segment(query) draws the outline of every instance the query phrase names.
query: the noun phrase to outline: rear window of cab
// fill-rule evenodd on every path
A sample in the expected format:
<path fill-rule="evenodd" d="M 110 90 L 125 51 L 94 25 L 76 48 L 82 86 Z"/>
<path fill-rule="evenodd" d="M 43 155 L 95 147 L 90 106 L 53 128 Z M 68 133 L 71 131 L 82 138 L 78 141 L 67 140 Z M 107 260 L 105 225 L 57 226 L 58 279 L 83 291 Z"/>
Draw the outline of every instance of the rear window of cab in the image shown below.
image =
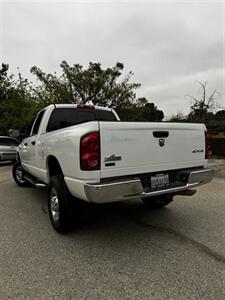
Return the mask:
<path fill-rule="evenodd" d="M 55 108 L 52 113 L 49 120 L 46 131 L 48 132 L 72 126 L 90 121 L 117 121 L 116 117 L 112 111 L 101 110 L 97 109 L 83 109 L 74 108 L 76 109 L 66 108 Z"/>

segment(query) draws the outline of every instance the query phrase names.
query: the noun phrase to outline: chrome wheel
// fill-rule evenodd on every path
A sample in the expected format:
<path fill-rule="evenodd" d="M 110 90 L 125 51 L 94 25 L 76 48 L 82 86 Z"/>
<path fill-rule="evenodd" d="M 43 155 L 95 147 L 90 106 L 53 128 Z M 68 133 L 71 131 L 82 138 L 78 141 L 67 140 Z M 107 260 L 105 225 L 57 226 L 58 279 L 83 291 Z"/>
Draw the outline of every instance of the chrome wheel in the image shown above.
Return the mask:
<path fill-rule="evenodd" d="M 50 200 L 50 208 L 52 217 L 54 221 L 54 222 L 58 222 L 59 220 L 59 201 L 57 193 L 54 187 L 53 187 L 51 191 Z"/>
<path fill-rule="evenodd" d="M 23 177 L 23 171 L 21 166 L 18 166 L 15 172 L 16 178 L 20 184 L 24 184 L 26 181 Z"/>

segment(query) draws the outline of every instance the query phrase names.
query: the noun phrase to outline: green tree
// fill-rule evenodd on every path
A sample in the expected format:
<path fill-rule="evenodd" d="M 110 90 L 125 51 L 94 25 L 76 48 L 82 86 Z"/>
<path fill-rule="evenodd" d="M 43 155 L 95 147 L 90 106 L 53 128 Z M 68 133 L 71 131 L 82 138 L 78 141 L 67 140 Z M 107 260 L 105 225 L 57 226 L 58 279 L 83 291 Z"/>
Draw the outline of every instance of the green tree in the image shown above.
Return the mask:
<path fill-rule="evenodd" d="M 119 108 L 128 106 L 135 101 L 135 90 L 141 85 L 136 83 L 130 83 L 130 79 L 133 73 L 131 71 L 128 75 L 121 79 L 122 72 L 124 68 L 123 64 L 118 62 L 114 67 L 103 69 L 100 63 L 90 63 L 87 69 L 84 69 L 81 65 L 77 64 L 71 66 L 64 60 L 61 65 L 62 74 L 58 77 L 56 73 L 52 74 L 47 74 L 35 66 L 31 68 L 31 73 L 37 76 L 37 77 L 41 83 L 38 87 L 34 89 L 34 92 L 38 101 L 46 104 L 55 103 L 86 103 L 91 101 L 95 105 L 106 106 Z"/>
<path fill-rule="evenodd" d="M 153 103 L 151 103 L 144 97 L 140 98 L 139 98 L 127 108 L 122 107 L 117 109 L 118 113 L 123 121 L 140 121 L 147 122 L 145 121 L 155 122 L 163 121 L 164 115 L 163 111 L 159 110 L 158 109 L 156 105 Z"/>
<path fill-rule="evenodd" d="M 212 111 L 215 107 L 216 98 L 216 90 L 214 90 L 211 94 L 207 95 L 207 82 L 198 82 L 200 86 L 200 95 L 199 97 L 195 97 L 190 95 L 187 96 L 192 99 L 191 111 L 188 116 L 188 120 L 192 122 L 198 122 L 205 123 L 212 119 L 214 115 Z"/>
<path fill-rule="evenodd" d="M 124 65 L 118 61 L 114 67 L 102 68 L 101 63 L 90 63 L 86 69 L 82 66 L 78 64 L 70 66 L 65 60 L 60 64 L 61 70 L 60 76 L 56 72 L 47 74 L 39 68 L 35 66 L 31 68 L 31 72 L 39 81 L 39 85 L 34 85 L 24 79 L 19 70 L 17 76 L 9 74 L 9 66 L 3 63 L 0 69 L 0 134 L 8 134 L 8 129 L 15 128 L 24 132 L 27 128 L 38 111 L 49 104 L 56 103 L 84 103 L 91 102 L 95 105 L 112 107 L 116 109 L 122 120 L 135 121 L 161 121 L 164 116 L 163 112 L 156 107 L 154 103 L 150 103 L 145 97 L 136 99 L 136 89 L 140 87 L 140 84 L 131 82 L 132 72 L 124 76 Z"/>
<path fill-rule="evenodd" d="M 146 103 L 143 108 L 143 115 L 144 121 L 162 121 L 163 117 L 164 119 L 164 115 L 163 111 L 159 110 L 158 110 L 157 106 L 153 103 Z"/>
<path fill-rule="evenodd" d="M 7 99 L 8 97 L 8 95 L 12 87 L 12 85 L 13 75 L 8 76 L 8 71 L 9 65 L 7 64 L 2 63 L 2 65 L 0 69 L 0 96 L 1 106 L 3 102 L 3 101 Z"/>
<path fill-rule="evenodd" d="M 214 120 L 223 121 L 225 122 L 225 110 L 219 110 L 221 111 L 217 111 L 214 118 L 216 119 Z"/>
<path fill-rule="evenodd" d="M 182 112 L 177 112 L 177 113 L 176 115 L 172 115 L 172 117 L 167 121 L 172 122 L 187 122 L 187 117 L 184 116 Z"/>
<path fill-rule="evenodd" d="M 157 108 L 153 103 L 149 103 L 147 99 L 144 97 L 136 99 L 136 89 L 140 87 L 140 84 L 130 82 L 133 73 L 129 72 L 126 76 L 122 77 L 122 73 L 124 69 L 124 65 L 118 61 L 115 66 L 103 69 L 100 63 L 94 63 L 90 62 L 88 68 L 84 69 L 81 65 L 75 63 L 72 67 L 64 60 L 60 65 L 62 72 L 59 76 L 56 73 L 52 74 L 45 74 L 42 70 L 35 66 L 31 68 L 31 73 L 39 79 L 40 85 L 33 89 L 35 99 L 42 107 L 52 103 L 84 103 L 91 102 L 95 105 L 112 107 L 116 109 L 122 120 L 137 121 L 161 121 L 164 117 L 163 112 L 157 109 Z"/>
<path fill-rule="evenodd" d="M 9 66 L 3 63 L 0 69 L 0 133 L 7 135 L 10 128 L 16 128 L 21 131 L 25 131 L 28 125 L 36 112 L 38 108 L 32 98 L 30 92 L 28 80 L 23 78 L 20 72 L 18 73 L 18 77 L 16 80 L 14 75 L 8 74 Z"/>

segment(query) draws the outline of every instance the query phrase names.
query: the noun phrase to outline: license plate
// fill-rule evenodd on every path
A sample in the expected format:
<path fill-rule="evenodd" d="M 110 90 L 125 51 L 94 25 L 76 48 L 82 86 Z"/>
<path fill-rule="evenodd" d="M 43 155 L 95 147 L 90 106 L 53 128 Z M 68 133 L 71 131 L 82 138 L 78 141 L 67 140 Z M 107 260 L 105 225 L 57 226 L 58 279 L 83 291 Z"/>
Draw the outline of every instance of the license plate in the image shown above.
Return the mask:
<path fill-rule="evenodd" d="M 151 176 L 151 189 L 165 188 L 169 187 L 169 174 L 165 174 L 159 173 L 161 174 L 156 174 L 155 176 Z"/>

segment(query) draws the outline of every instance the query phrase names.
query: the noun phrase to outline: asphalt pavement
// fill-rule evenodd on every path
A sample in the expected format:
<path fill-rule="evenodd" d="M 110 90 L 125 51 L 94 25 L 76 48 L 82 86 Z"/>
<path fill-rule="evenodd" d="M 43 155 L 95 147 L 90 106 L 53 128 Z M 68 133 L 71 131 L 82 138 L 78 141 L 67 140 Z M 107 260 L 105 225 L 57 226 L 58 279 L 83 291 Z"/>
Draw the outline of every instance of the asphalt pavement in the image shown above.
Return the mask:
<path fill-rule="evenodd" d="M 139 200 L 105 205 L 88 205 L 83 212 L 83 226 L 66 235 L 59 235 L 52 228 L 47 215 L 46 196 L 46 191 L 33 188 L 20 188 L 13 181 L 11 175 L 11 164 L 0 164 L 0 299 L 182 299 L 225 299 L 225 180 L 223 175 L 223 162 L 218 164 L 214 161 L 214 167 L 222 171 L 218 172 L 212 183 L 198 188 L 198 192 L 192 197 L 177 196 L 172 204 L 166 208 L 157 211 L 149 209 Z"/>

